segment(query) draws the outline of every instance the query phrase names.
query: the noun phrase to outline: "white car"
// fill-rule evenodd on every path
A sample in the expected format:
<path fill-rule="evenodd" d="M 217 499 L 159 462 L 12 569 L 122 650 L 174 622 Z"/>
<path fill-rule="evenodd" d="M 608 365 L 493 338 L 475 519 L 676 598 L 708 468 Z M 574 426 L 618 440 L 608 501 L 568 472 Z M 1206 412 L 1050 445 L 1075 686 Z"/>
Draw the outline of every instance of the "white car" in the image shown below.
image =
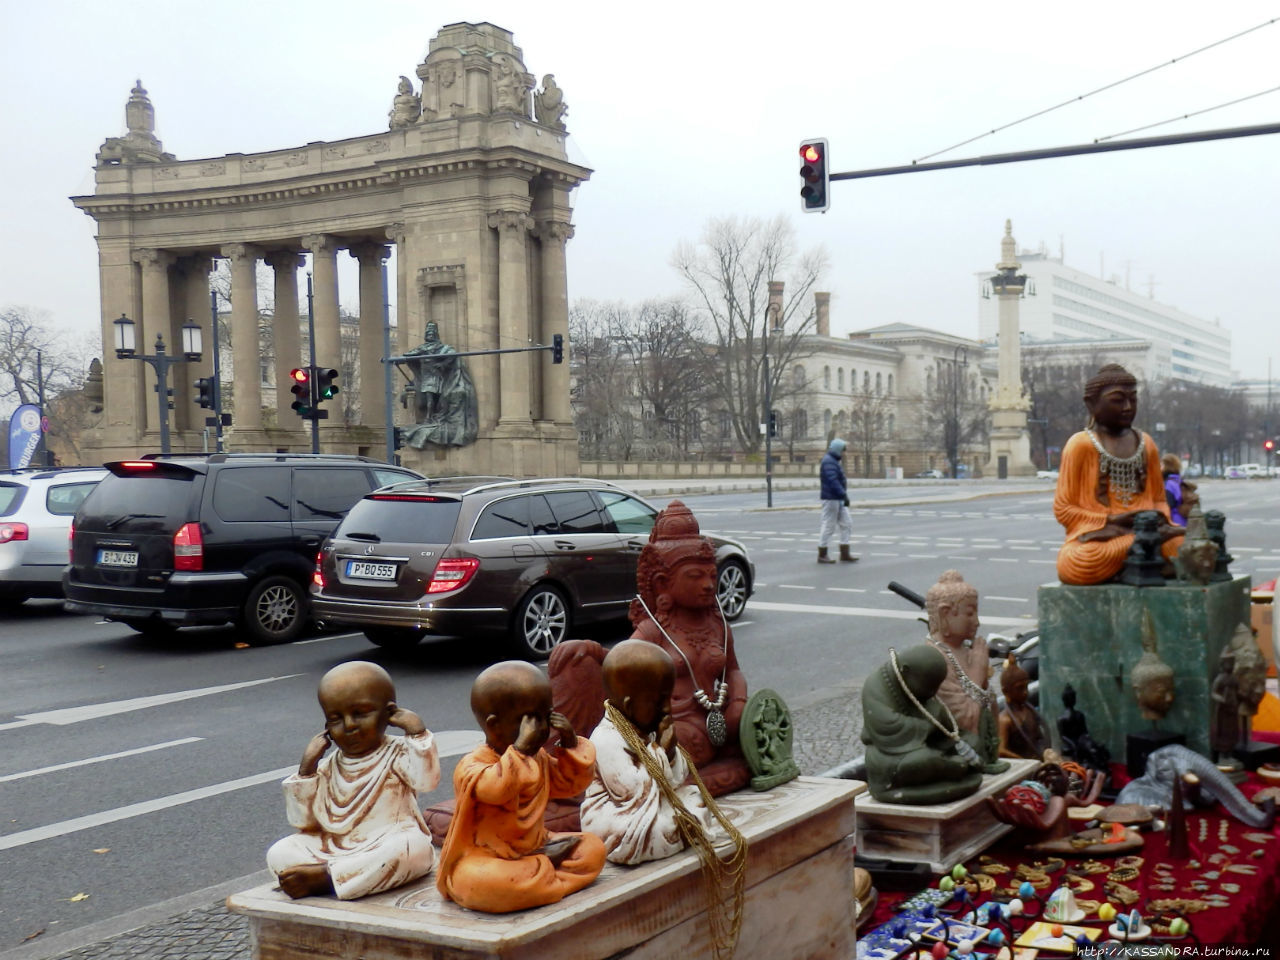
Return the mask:
<path fill-rule="evenodd" d="M 1057 480 L 1059 476 L 1059 470 L 1038 470 L 1036 473 L 1036 478 L 1046 480 Z"/>
<path fill-rule="evenodd" d="M 17 604 L 31 597 L 62 598 L 62 573 L 68 562 L 68 536 L 77 508 L 108 471 L 100 467 L 28 468 L 0 471 L 0 605 Z"/>

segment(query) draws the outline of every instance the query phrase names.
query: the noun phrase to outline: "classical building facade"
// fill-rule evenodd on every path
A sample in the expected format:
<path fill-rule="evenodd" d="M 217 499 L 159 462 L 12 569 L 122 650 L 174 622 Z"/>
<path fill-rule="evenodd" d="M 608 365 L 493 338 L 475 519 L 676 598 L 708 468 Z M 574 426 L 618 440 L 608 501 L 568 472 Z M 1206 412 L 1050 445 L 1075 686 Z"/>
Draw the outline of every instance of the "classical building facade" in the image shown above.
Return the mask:
<path fill-rule="evenodd" d="M 563 95 L 549 74 L 538 91 L 510 32 L 490 24 L 457 23 L 441 29 L 416 72 L 420 85 L 402 76 L 385 132 L 268 152 L 179 161 L 155 137 L 154 111 L 139 82 L 126 107 L 128 135 L 107 140 L 97 156 L 95 193 L 72 201 L 98 224 L 103 344 L 113 343 L 112 322 L 123 314 L 139 323 L 139 348 L 149 353 L 158 334 L 173 353 L 183 321 L 195 319 L 210 337 L 209 274 L 214 257 L 231 263 L 234 406 L 233 449 L 246 451 L 309 450 L 306 426 L 291 411 L 289 368 L 306 364 L 297 328 L 287 321 L 274 328 L 275 395 L 263 395 L 255 272 L 260 261 L 274 270 L 275 317 L 299 316 L 298 271 L 305 267 L 313 278 L 316 363 L 338 368 L 341 344 L 337 259 L 344 251 L 359 262 L 360 381 L 377 387 L 375 403 L 366 396 L 358 426 L 333 419 L 320 423 L 323 451 L 380 454 L 388 425 L 381 399 L 384 315 L 382 270 L 395 244 L 396 355 L 421 342 L 427 321 L 436 321 L 441 339 L 460 352 L 529 347 L 568 335 L 565 244 L 572 234 L 570 194 L 592 171 L 567 160 Z M 553 365 L 548 350 L 468 357 L 479 403 L 480 437 L 468 446 L 402 450 L 405 463 L 429 473 L 571 474 L 578 465 L 577 443 L 569 403 L 568 365 Z M 109 459 L 158 449 L 159 427 L 151 365 L 110 355 L 104 361 L 104 422 L 85 457 Z M 204 411 L 189 402 L 193 379 L 210 375 L 208 349 L 202 363 L 179 366 L 173 374 L 173 450 L 201 450 Z M 274 427 L 264 422 L 263 407 L 275 407 Z"/>

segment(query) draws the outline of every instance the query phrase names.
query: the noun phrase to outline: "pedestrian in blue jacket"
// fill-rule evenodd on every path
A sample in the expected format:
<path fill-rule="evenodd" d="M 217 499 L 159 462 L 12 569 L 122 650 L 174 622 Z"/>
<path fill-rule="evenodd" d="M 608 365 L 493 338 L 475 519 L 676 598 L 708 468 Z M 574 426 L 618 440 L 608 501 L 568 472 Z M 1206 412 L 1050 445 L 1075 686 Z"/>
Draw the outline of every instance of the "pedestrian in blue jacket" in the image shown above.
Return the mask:
<path fill-rule="evenodd" d="M 842 461 L 846 443 L 843 439 L 834 438 L 821 462 L 820 475 L 822 509 L 818 553 L 818 563 L 835 563 L 836 561 L 828 556 L 828 544 L 838 524 L 839 530 L 840 561 L 855 562 L 859 558 L 850 553 L 852 526 L 846 482 Z"/>

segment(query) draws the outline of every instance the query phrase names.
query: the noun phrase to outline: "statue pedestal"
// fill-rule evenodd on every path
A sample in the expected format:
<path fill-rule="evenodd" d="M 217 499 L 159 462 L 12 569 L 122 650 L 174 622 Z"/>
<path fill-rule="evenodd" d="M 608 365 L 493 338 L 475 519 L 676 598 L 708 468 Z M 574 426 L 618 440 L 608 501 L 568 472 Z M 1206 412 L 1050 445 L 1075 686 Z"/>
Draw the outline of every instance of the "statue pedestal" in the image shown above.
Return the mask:
<path fill-rule="evenodd" d="M 927 864 L 934 873 L 949 871 L 955 864 L 972 858 L 1012 828 L 995 817 L 986 801 L 987 797 L 1002 796 L 1009 787 L 1029 777 L 1039 765 L 1038 761 L 1013 759 L 1005 773 L 985 775 L 977 793 L 949 803 L 924 806 L 879 802 L 867 795 L 858 798 L 856 809 L 856 843 L 859 856 L 903 862 Z"/>
<path fill-rule="evenodd" d="M 1188 748 L 1211 757 L 1209 737 L 1212 715 L 1211 687 L 1218 670 L 1218 656 L 1240 622 L 1249 623 L 1250 579 L 1246 576 L 1204 586 L 1169 583 L 1160 587 L 1136 587 L 1113 583 L 1093 586 L 1045 585 L 1037 591 L 1040 632 L 1039 701 L 1041 712 L 1055 732 L 1055 747 L 1062 744 L 1056 734 L 1056 718 L 1063 712 L 1062 689 L 1069 683 L 1077 693 L 1076 708 L 1086 716 L 1090 735 L 1109 749 L 1113 758 L 1126 756 L 1126 732 L 1145 730 L 1152 725 L 1141 714 L 1131 686 L 1131 670 L 1142 655 L 1141 635 L 1144 610 L 1151 613 L 1159 657 L 1174 669 L 1175 701 L 1160 723 L 1160 730 L 1185 734 Z"/>
<path fill-rule="evenodd" d="M 435 870 L 421 881 L 353 902 L 320 896 L 293 901 L 270 883 L 229 897 L 228 909 L 249 917 L 255 959 L 358 957 L 368 960 L 401 960 L 410 956 L 449 960 L 602 960 L 624 954 L 629 960 L 666 960 L 672 956 L 712 957 L 703 883 L 696 854 L 687 851 L 670 858 L 633 867 L 608 864 L 593 885 L 553 905 L 510 914 L 492 915 L 464 910 L 437 892 Z M 856 937 L 853 868 L 854 797 L 865 787 L 855 781 L 800 777 L 765 793 L 740 792 L 719 798 L 719 804 L 749 842 L 743 923 L 734 960 L 845 960 L 853 955 Z"/>

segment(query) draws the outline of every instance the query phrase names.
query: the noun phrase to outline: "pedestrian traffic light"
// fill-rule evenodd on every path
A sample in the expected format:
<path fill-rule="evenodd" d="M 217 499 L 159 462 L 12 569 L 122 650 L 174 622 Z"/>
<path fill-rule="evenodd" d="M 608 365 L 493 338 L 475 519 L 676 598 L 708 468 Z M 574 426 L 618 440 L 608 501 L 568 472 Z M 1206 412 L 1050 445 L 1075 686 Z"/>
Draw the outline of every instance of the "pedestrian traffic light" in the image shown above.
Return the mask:
<path fill-rule="evenodd" d="M 552 360 L 553 364 L 561 364 L 563 361 L 563 337 L 560 333 L 553 334 L 552 353 Z"/>
<path fill-rule="evenodd" d="M 312 391 L 312 380 L 309 368 L 295 368 L 290 371 L 290 377 L 292 382 L 291 393 L 296 397 L 290 407 L 303 419 L 309 419 L 314 409 L 314 399 Z"/>
<path fill-rule="evenodd" d="M 196 402 L 201 408 L 210 409 L 216 408 L 216 400 L 215 381 L 211 378 L 197 378 L 194 383 L 196 390 Z"/>
<path fill-rule="evenodd" d="M 327 368 L 315 368 L 315 391 L 317 404 L 330 399 L 337 395 L 340 391 L 337 381 L 339 374 L 339 370 Z"/>
<path fill-rule="evenodd" d="M 803 161 L 800 171 L 801 182 L 802 212 L 824 212 L 829 208 L 828 189 L 829 185 L 828 146 L 826 139 L 819 138 L 802 142 L 799 153 Z"/>

